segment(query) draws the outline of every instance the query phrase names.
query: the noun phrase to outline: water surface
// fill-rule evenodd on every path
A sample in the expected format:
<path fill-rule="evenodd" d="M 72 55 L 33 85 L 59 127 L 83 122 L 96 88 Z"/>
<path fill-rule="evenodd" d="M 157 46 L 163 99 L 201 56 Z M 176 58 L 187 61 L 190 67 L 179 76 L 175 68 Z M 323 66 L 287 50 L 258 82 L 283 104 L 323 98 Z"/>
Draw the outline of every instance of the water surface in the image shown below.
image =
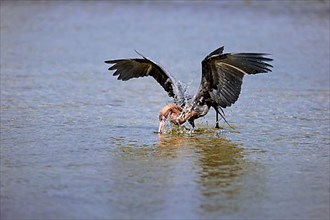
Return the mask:
<path fill-rule="evenodd" d="M 284 218 L 329 219 L 329 104 L 329 1 L 317 1 L 261 2 L 257 1 L 211 2 L 152 2 L 62 1 L 1 1 L 1 219 L 58 219 L 179 218 L 183 219 L 222 218 Z M 225 109 L 227 119 L 236 129 L 231 129 L 222 122 L 223 129 L 214 130 L 214 111 L 195 122 L 199 130 L 191 135 L 176 128 L 161 136 L 156 134 L 159 110 L 171 100 L 159 85 L 150 78 L 121 82 L 112 77 L 103 61 L 109 59 L 136 57 L 134 48 L 160 63 L 178 79 L 188 83 L 193 94 L 198 88 L 201 72 L 200 61 L 210 52 L 223 44 L 226 52 L 267 52 L 272 54 L 274 68 L 272 73 L 245 77 L 240 98 L 231 108 Z"/>

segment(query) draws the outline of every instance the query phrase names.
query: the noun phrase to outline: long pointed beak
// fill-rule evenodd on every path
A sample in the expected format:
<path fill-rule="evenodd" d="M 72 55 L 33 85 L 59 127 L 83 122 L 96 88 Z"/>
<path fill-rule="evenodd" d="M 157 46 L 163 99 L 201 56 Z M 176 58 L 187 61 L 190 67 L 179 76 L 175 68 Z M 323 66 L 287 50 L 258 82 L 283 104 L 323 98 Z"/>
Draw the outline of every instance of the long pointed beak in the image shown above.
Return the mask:
<path fill-rule="evenodd" d="M 163 129 L 165 125 L 165 120 L 161 120 L 159 124 L 158 134 L 159 132 L 161 134 L 163 131 Z"/>

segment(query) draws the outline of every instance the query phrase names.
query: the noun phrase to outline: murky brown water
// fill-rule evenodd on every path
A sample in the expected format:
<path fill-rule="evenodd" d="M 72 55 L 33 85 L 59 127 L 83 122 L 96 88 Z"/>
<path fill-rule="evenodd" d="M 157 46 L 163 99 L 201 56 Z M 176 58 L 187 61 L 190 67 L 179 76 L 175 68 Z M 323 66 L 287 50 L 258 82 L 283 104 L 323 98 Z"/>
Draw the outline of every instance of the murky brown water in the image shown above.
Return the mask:
<path fill-rule="evenodd" d="M 1 219 L 47 219 L 179 218 L 183 219 L 222 218 L 286 218 L 329 219 L 329 114 L 329 1 L 317 1 L 261 2 L 257 1 L 211 2 L 132 2 L 128 3 L 97 1 L 86 2 L 70 1 L 33 2 L 23 1 L 1 1 Z M 196 122 L 199 129 L 191 135 L 177 128 L 161 136 L 156 134 L 159 110 L 171 101 L 161 87 L 150 78 L 121 82 L 112 77 L 103 61 L 109 59 L 135 57 L 134 49 L 159 62 L 178 79 L 190 83 L 190 89 L 196 92 L 200 79 L 200 61 L 212 50 L 223 45 L 226 52 L 267 52 L 273 54 L 273 73 L 245 77 L 241 97 L 234 106 L 225 110 L 228 120 L 236 129 L 232 130 L 224 124 L 222 130 L 214 130 L 214 112 Z"/>

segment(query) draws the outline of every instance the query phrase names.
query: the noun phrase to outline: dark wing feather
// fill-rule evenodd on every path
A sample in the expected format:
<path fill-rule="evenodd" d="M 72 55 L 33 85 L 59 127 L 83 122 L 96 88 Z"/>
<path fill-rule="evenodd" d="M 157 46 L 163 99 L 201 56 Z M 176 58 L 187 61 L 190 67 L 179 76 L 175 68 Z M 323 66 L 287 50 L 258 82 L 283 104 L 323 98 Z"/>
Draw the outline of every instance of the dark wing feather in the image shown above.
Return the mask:
<path fill-rule="evenodd" d="M 154 62 L 144 57 L 144 58 L 129 59 L 125 59 L 111 60 L 105 61 L 105 63 L 110 64 L 115 64 L 108 69 L 111 70 L 115 70 L 113 75 L 119 77 L 116 79 L 126 81 L 133 78 L 143 77 L 147 76 L 151 76 L 163 87 L 170 97 L 175 98 L 177 92 L 176 83 L 173 77 L 167 73 L 158 65 Z"/>
<path fill-rule="evenodd" d="M 266 62 L 269 62 L 273 60 L 264 56 L 269 54 L 259 53 L 231 53 L 223 54 L 223 47 L 221 47 L 209 54 L 202 62 L 202 78 L 200 88 L 194 99 L 196 103 L 201 102 L 213 107 L 217 110 L 220 107 L 224 108 L 230 106 L 236 102 L 240 94 L 242 81 L 245 74 L 253 74 L 270 72 L 272 66 Z"/>

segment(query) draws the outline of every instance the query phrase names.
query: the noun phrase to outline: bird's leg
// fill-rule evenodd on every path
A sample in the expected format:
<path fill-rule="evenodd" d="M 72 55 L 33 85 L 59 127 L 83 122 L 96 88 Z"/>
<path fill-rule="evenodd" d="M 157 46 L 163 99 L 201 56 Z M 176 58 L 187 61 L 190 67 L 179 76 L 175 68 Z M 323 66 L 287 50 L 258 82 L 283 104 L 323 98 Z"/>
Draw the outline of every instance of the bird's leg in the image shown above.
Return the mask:
<path fill-rule="evenodd" d="M 218 120 L 219 122 L 219 118 L 218 115 L 219 117 L 218 112 L 216 112 L 216 123 L 215 128 L 219 129 L 219 125 Z"/>
<path fill-rule="evenodd" d="M 189 133 L 191 134 L 195 129 L 194 119 L 193 121 L 193 119 L 189 119 L 188 122 L 191 124 L 192 128 Z"/>

